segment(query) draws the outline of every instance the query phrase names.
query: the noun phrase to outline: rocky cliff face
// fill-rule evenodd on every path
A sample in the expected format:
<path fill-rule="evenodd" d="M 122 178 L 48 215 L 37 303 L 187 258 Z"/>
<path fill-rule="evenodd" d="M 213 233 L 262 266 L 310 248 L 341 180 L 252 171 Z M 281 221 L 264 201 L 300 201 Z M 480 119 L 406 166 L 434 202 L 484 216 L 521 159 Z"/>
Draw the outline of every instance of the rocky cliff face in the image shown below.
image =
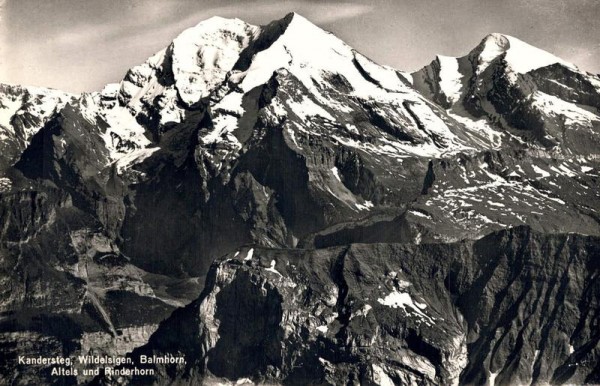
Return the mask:
<path fill-rule="evenodd" d="M 493 33 L 464 58 L 440 57 L 411 76 L 373 62 L 334 36 L 293 13 L 282 19 L 258 28 L 239 20 L 211 18 L 182 33 L 170 45 L 99 92 L 74 95 L 9 86 L 0 88 L 2 142 L 13 151 L 4 153 L 0 170 L 0 318 L 4 359 L 0 380 L 15 384 L 91 381 L 91 377 L 50 379 L 49 369 L 14 365 L 19 352 L 114 355 L 127 352 L 186 355 L 187 365 L 156 368 L 155 377 L 124 380 L 136 383 L 260 382 L 330 384 L 454 384 L 597 383 L 595 322 L 598 298 L 595 260 L 600 233 L 597 136 L 599 118 L 600 78 L 511 37 Z M 117 380 L 98 377 L 97 382 L 110 383 Z"/>
<path fill-rule="evenodd" d="M 186 356 L 187 365 L 157 365 L 153 382 L 190 384 L 206 379 L 216 382 L 250 379 L 256 382 L 295 384 L 496 384 L 598 383 L 598 338 L 592 328 L 598 317 L 598 238 L 568 234 L 544 235 L 524 226 L 493 233 L 477 241 L 425 245 L 397 244 L 361 244 L 317 250 L 243 249 L 213 263 L 204 292 L 198 300 L 179 310 L 160 326 L 147 345 L 133 352 L 132 357 L 172 354 Z M 132 378 L 132 385 L 149 378 Z"/>

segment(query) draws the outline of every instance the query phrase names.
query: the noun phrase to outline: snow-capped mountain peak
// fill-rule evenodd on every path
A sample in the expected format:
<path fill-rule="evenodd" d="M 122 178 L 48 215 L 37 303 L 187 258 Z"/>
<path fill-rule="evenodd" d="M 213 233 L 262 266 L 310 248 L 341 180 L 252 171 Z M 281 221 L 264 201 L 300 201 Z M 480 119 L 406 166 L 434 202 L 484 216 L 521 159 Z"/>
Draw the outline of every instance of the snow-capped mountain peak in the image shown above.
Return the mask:
<path fill-rule="evenodd" d="M 342 100 L 348 98 L 373 103 L 394 103 L 396 111 L 389 114 L 398 114 L 397 120 L 406 122 L 406 130 L 421 138 L 418 142 L 421 146 L 413 148 L 405 143 L 398 143 L 394 151 L 399 154 L 406 152 L 432 154 L 440 151 L 429 137 L 438 135 L 441 143 L 451 144 L 456 140 L 442 119 L 435 115 L 425 100 L 409 86 L 404 77 L 397 71 L 388 67 L 380 66 L 356 51 L 333 34 L 323 30 L 298 14 L 291 14 L 262 28 L 257 36 L 240 55 L 240 59 L 228 76 L 228 81 L 238 87 L 228 87 L 223 97 L 213 110 L 213 130 L 200 138 L 204 144 L 227 142 L 232 151 L 242 147 L 233 134 L 239 126 L 240 116 L 245 112 L 242 106 L 244 95 L 265 84 L 276 74 L 297 80 L 307 92 L 302 98 L 293 97 L 273 106 L 287 105 L 287 109 L 274 108 L 280 112 L 285 111 L 302 118 L 299 133 L 294 134 L 294 140 L 309 133 L 317 135 L 320 126 L 311 127 L 312 117 L 321 117 L 333 123 L 348 120 L 347 114 L 352 111 Z M 377 114 L 373 107 L 369 107 L 371 114 Z M 392 134 L 390 141 L 399 141 Z M 349 126 L 356 126 L 350 119 Z"/>
<path fill-rule="evenodd" d="M 196 26 L 186 30 L 173 41 L 172 48 L 172 67 L 177 88 L 183 101 L 190 106 L 200 99 L 208 96 L 211 90 L 223 80 L 225 74 L 230 71 L 237 61 L 240 53 L 249 43 L 258 29 L 238 19 L 227 19 L 219 17 L 214 17 L 200 23 Z"/>
<path fill-rule="evenodd" d="M 498 33 L 492 33 L 485 37 L 477 48 L 473 51 L 478 57 L 478 65 L 477 72 L 480 73 L 484 71 L 490 63 L 501 55 L 505 54 L 504 59 L 514 72 L 521 73 L 526 73 L 536 69 L 558 63 L 570 68 L 577 68 L 572 64 L 567 62 L 548 52 L 526 43 L 519 39 L 509 35 Z"/>
<path fill-rule="evenodd" d="M 501 122 L 504 131 L 542 148 L 564 151 L 568 153 L 572 151 L 596 154 L 596 147 L 588 144 L 597 143 L 598 117 L 597 110 L 600 105 L 600 78 L 584 71 L 552 54 L 506 34 L 493 33 L 485 37 L 478 46 L 467 55 L 459 58 L 438 56 L 432 63 L 412 75 L 414 87 L 425 96 L 448 109 L 449 113 L 465 123 L 468 118 L 473 123 L 479 121 L 488 126 L 496 126 L 493 122 Z M 577 133 L 560 129 L 565 121 L 586 129 Z M 588 140 L 582 141 L 571 136 L 589 136 Z"/>
<path fill-rule="evenodd" d="M 314 89 L 314 82 L 323 82 L 323 73 L 343 75 L 353 87 L 356 92 L 373 92 L 377 87 L 362 76 L 353 63 L 355 56 L 360 56 L 349 46 L 334 35 L 321 29 L 297 13 L 291 13 L 276 24 L 265 27 L 261 32 L 267 36 L 272 41 L 269 47 L 256 53 L 249 68 L 243 73 L 239 75 L 241 89 L 248 91 L 257 86 L 266 83 L 275 71 L 281 69 L 286 69 L 296 76 L 308 89 Z M 272 32 L 280 32 L 280 36 L 272 36 Z M 280 31 L 276 31 L 275 26 L 284 28 Z"/>

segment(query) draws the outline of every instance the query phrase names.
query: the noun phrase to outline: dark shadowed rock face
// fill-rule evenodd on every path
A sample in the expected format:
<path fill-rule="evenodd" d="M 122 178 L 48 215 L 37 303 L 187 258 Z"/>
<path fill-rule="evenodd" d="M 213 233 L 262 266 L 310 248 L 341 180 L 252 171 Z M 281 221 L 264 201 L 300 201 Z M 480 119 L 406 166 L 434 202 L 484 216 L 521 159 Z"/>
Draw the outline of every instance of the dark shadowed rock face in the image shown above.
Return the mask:
<path fill-rule="evenodd" d="M 147 345 L 134 351 L 132 357 L 172 354 L 186 356 L 187 365 L 156 365 L 157 377 L 132 379 L 132 384 L 142 381 L 163 384 L 173 382 L 186 384 L 208 379 L 234 382 L 245 377 L 256 382 L 292 384 L 497 384 L 594 383 L 600 381 L 597 366 L 600 338 L 593 328 L 598 322 L 600 288 L 598 284 L 600 245 L 599 238 L 569 234 L 543 235 L 523 226 L 493 233 L 477 241 L 446 244 L 362 244 L 319 250 L 242 249 L 234 255 L 228 255 L 213 264 L 202 296 L 162 324 Z"/>
<path fill-rule="evenodd" d="M 211 18 L 185 31 L 164 49 L 99 92 L 70 95 L 51 90 L 0 85 L 0 384 L 85 383 L 92 377 L 51 379 L 48 368 L 17 366 L 14 359 L 20 354 L 71 355 L 186 355 L 187 364 L 156 367 L 156 377 L 122 380 L 135 384 L 257 382 L 292 384 L 574 384 L 598 382 L 598 238 L 600 234 L 599 164 L 600 78 L 507 35 L 491 34 L 464 58 L 437 57 L 431 64 L 411 75 L 374 63 L 334 36 L 294 13 L 261 28 L 236 19 Z M 119 383 L 116 379 L 98 378 L 99 383 Z"/>

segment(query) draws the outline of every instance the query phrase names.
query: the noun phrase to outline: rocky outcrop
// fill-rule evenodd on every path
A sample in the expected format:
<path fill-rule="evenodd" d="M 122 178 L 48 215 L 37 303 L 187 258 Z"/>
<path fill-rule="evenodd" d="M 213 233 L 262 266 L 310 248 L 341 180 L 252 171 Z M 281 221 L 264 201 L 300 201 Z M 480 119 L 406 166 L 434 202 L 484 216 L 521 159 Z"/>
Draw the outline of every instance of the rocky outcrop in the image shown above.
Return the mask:
<path fill-rule="evenodd" d="M 234 382 L 241 379 L 289 384 L 453 384 L 598 383 L 596 360 L 599 348 L 597 335 L 585 327 L 595 323 L 599 313 L 597 275 L 598 238 L 571 234 L 543 235 L 524 226 L 494 233 L 474 242 L 420 245 L 396 244 L 362 244 L 318 250 L 289 250 L 245 249 L 214 262 L 201 297 L 162 323 L 147 345 L 132 352 L 132 357 L 162 355 L 185 356 L 186 364 L 152 366 L 156 372 L 155 378 L 132 378 L 131 383 L 194 383 L 206 378 Z"/>

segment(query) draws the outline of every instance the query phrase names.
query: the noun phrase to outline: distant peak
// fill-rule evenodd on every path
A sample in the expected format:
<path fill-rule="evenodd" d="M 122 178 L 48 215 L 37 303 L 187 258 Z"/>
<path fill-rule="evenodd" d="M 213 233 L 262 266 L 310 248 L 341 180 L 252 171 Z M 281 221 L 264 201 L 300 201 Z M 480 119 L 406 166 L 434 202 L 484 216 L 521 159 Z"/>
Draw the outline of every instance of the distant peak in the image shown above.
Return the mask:
<path fill-rule="evenodd" d="M 479 59 L 479 65 L 478 72 L 482 72 L 495 59 L 504 54 L 504 59 L 513 70 L 518 73 L 526 73 L 535 69 L 558 63 L 571 68 L 576 66 L 566 62 L 550 53 L 527 43 L 519 39 L 509 35 L 500 33 L 491 33 L 484 38 L 471 54 L 476 55 Z"/>
<path fill-rule="evenodd" d="M 493 43 L 502 46 L 508 43 L 508 35 L 501 33 L 491 33 L 484 37 L 485 38 L 481 41 L 484 43 Z"/>
<path fill-rule="evenodd" d="M 214 22 L 222 22 L 227 20 L 231 20 L 231 18 L 225 18 L 221 16 L 215 15 L 216 16 L 209 17 L 209 18 L 202 21 L 201 23 L 202 23 L 209 22 L 207 23 Z"/>
<path fill-rule="evenodd" d="M 304 20 L 308 20 L 297 12 L 290 12 L 283 18 L 289 20 L 291 20 L 290 21 L 297 18 Z"/>
<path fill-rule="evenodd" d="M 312 28 L 322 30 L 322 29 L 303 16 L 295 12 L 291 12 L 285 16 L 282 20 L 288 27 L 293 26 L 296 28 Z"/>
<path fill-rule="evenodd" d="M 304 37 L 318 31 L 325 33 L 323 30 L 296 12 L 291 12 L 281 19 L 275 20 L 266 25 L 260 27 L 260 33 L 240 55 L 240 57 L 234 68 L 240 71 L 244 71 L 248 69 L 255 54 L 268 48 L 289 31 L 293 31 L 293 34 L 297 35 L 295 39 L 299 37 Z"/>
<path fill-rule="evenodd" d="M 227 18 L 219 16 L 214 16 L 207 19 L 201 21 L 195 26 L 189 29 L 191 30 L 206 29 L 212 29 L 227 28 L 232 25 L 247 24 L 241 20 L 237 18 Z"/>
<path fill-rule="evenodd" d="M 290 20 L 294 18 L 296 16 L 301 16 L 296 12 L 290 12 L 283 18 L 286 19 L 290 19 Z"/>
<path fill-rule="evenodd" d="M 510 48 L 510 40 L 508 36 L 500 33 L 491 33 L 484 38 L 480 44 L 482 51 L 491 51 L 499 53 L 502 53 L 506 51 Z"/>
<path fill-rule="evenodd" d="M 501 54 L 507 51 L 510 47 L 510 40 L 506 35 L 498 33 L 493 33 L 486 36 L 476 48 L 474 52 L 477 52 L 479 56 L 486 56 L 484 57 L 492 56 L 496 57 Z"/>

